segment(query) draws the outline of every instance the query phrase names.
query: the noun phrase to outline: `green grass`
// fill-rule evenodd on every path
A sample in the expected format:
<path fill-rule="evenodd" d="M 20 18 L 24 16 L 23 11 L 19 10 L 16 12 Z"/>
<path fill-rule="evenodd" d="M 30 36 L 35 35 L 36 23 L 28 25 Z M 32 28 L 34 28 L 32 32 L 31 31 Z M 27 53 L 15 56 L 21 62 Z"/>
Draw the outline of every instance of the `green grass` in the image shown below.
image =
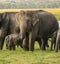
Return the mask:
<path fill-rule="evenodd" d="M 58 14 L 54 14 L 57 19 L 60 20 L 60 13 Z"/>
<path fill-rule="evenodd" d="M 24 51 L 23 49 L 19 48 L 18 48 L 14 51 L 13 51 L 6 50 L 5 46 L 4 49 L 0 51 L 0 64 L 60 64 L 60 50 L 57 54 L 55 51 L 51 51 L 48 49 L 45 51 L 40 50 L 38 44 L 36 42 L 35 46 L 35 50 L 33 52 L 29 51 Z"/>

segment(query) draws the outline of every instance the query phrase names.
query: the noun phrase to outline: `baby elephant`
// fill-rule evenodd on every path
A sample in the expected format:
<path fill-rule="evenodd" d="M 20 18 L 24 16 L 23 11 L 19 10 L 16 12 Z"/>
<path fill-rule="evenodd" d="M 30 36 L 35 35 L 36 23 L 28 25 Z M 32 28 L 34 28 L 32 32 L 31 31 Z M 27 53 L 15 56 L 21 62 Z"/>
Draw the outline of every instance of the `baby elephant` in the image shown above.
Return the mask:
<path fill-rule="evenodd" d="M 6 48 L 10 50 L 15 50 L 15 46 L 18 45 L 20 45 L 22 49 L 22 41 L 20 39 L 19 34 L 11 34 L 7 36 L 6 36 L 5 40 L 6 44 Z"/>

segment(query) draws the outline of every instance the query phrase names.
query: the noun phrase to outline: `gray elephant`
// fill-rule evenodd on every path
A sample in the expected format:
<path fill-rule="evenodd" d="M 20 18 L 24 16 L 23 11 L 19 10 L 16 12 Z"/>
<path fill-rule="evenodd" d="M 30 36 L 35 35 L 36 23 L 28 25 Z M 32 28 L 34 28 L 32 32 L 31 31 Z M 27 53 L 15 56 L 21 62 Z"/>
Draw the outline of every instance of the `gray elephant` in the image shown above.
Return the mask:
<path fill-rule="evenodd" d="M 16 13 L 19 13 L 17 12 L 8 12 L 0 14 L 0 51 L 3 47 L 4 41 L 6 36 L 10 34 L 17 33 L 21 32 L 20 31 L 19 26 L 19 22 L 16 21 L 16 15 L 15 17 Z"/>
<path fill-rule="evenodd" d="M 57 32 L 58 31 L 55 31 L 52 36 L 51 41 L 51 46 L 50 51 L 51 49 L 51 52 L 53 47 L 55 51 L 56 42 Z M 54 48 L 53 46 L 54 44 Z"/>
<path fill-rule="evenodd" d="M 56 42 L 55 50 L 57 53 L 60 48 L 60 27 L 58 31 L 57 30 Z"/>
<path fill-rule="evenodd" d="M 28 43 L 26 43 L 27 37 L 27 33 L 29 33 L 28 38 L 30 39 L 28 40 L 29 46 L 29 51 L 33 51 L 34 49 L 34 42 L 38 34 L 38 37 L 42 38 L 43 43 L 42 46 L 42 50 L 45 50 L 46 43 L 46 39 L 51 38 L 53 33 L 57 30 L 58 30 L 58 23 L 54 15 L 48 12 L 44 11 L 40 10 L 42 11 L 38 10 L 36 11 L 22 11 L 16 15 L 18 15 L 17 18 L 18 16 L 18 20 L 20 20 L 20 38 L 23 39 L 23 46 L 25 49 L 25 45 Z"/>
<path fill-rule="evenodd" d="M 20 38 L 19 34 L 11 34 L 5 37 L 6 48 L 9 50 L 15 50 L 15 46 L 18 45 L 16 46 L 21 46 L 21 49 L 22 47 L 21 43 L 22 44 L 21 40 L 20 42 Z"/>

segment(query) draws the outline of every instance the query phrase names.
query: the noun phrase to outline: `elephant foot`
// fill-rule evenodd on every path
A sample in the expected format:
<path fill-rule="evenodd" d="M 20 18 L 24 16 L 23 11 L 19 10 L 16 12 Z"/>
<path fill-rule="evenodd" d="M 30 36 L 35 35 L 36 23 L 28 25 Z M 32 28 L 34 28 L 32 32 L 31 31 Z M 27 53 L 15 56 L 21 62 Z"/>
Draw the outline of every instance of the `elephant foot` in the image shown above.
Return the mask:
<path fill-rule="evenodd" d="M 52 51 L 52 49 L 49 50 Z"/>
<path fill-rule="evenodd" d="M 43 49 L 41 50 L 45 50 L 47 49 Z"/>
<path fill-rule="evenodd" d="M 58 52 L 58 49 L 55 49 L 56 52 Z"/>
<path fill-rule="evenodd" d="M 24 48 L 25 51 L 29 51 L 29 49 Z"/>
<path fill-rule="evenodd" d="M 2 44 L 1 46 L 0 44 L 0 50 L 4 49 L 3 48 Z"/>
<path fill-rule="evenodd" d="M 24 47 L 23 48 L 25 51 L 29 51 L 29 48 L 28 47 Z"/>
<path fill-rule="evenodd" d="M 12 50 L 12 47 L 10 46 L 9 45 L 8 50 Z"/>
<path fill-rule="evenodd" d="M 47 48 L 49 48 L 49 45 L 47 45 Z"/>
<path fill-rule="evenodd" d="M 14 47 L 13 50 L 16 50 Z"/>
<path fill-rule="evenodd" d="M 55 51 L 58 52 L 59 48 L 57 47 L 55 47 Z"/>
<path fill-rule="evenodd" d="M 45 47 L 41 47 L 41 50 L 46 50 L 46 48 Z"/>
<path fill-rule="evenodd" d="M 2 50 L 4 48 L 0 46 L 0 50 Z"/>
<path fill-rule="evenodd" d="M 55 51 L 58 52 L 58 50 Z"/>
<path fill-rule="evenodd" d="M 50 51 L 52 51 L 52 47 L 51 46 Z"/>
<path fill-rule="evenodd" d="M 29 51 L 34 51 L 34 49 L 29 49 Z"/>

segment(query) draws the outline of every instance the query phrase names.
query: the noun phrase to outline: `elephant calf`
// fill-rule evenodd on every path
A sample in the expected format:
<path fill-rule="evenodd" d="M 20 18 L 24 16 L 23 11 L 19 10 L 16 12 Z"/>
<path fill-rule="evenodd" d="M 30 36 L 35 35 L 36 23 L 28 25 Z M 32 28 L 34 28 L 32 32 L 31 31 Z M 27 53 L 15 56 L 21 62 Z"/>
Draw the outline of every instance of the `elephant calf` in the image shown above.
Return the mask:
<path fill-rule="evenodd" d="M 22 43 L 19 37 L 19 34 L 11 34 L 7 36 L 6 36 L 5 40 L 6 44 L 6 48 L 10 50 L 15 50 L 15 47 L 16 45 L 20 45 L 22 49 Z"/>

